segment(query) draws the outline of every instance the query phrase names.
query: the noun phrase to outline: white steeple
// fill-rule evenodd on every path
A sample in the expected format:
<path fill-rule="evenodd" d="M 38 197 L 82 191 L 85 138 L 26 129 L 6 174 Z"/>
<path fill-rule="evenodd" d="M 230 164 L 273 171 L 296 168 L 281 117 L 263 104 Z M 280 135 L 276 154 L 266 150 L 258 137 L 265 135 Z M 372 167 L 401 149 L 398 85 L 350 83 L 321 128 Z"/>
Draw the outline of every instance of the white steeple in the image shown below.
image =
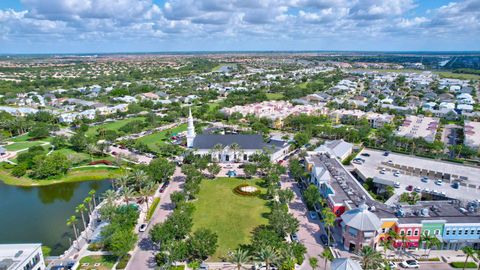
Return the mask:
<path fill-rule="evenodd" d="M 193 141 L 196 135 L 195 132 L 194 124 L 192 115 L 191 110 L 190 108 L 189 110 L 189 114 L 187 122 L 188 122 L 187 133 L 187 146 L 188 148 L 192 148 L 193 146 Z"/>

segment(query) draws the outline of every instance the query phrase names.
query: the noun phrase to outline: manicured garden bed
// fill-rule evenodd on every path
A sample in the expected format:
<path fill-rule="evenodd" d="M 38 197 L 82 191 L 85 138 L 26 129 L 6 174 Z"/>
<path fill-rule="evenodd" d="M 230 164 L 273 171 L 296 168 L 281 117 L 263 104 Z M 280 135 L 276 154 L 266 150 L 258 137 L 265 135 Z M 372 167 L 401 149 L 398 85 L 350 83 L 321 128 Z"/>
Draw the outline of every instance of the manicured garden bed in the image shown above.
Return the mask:
<path fill-rule="evenodd" d="M 453 262 L 449 264 L 451 265 L 449 266 L 452 266 L 454 268 L 475 268 L 475 269 L 477 268 L 477 264 L 473 262 L 466 262 L 468 263 L 462 262 Z"/>
<path fill-rule="evenodd" d="M 93 255 L 91 256 L 87 256 L 82 258 L 79 263 L 80 264 L 78 268 L 80 270 L 91 270 L 95 269 L 100 270 L 108 270 L 112 269 L 117 259 L 115 256 L 109 255 L 103 255 L 105 256 L 97 255 Z"/>
<path fill-rule="evenodd" d="M 234 188 L 241 184 L 246 182 L 255 186 L 255 179 L 251 180 L 246 180 L 235 178 L 218 178 L 211 180 L 203 180 L 201 184 L 198 199 L 194 202 L 196 209 L 193 215 L 194 231 L 200 228 L 208 228 L 215 232 L 218 236 L 218 247 L 216 253 L 209 259 L 212 261 L 219 261 L 219 259 L 226 256 L 228 251 L 235 249 L 240 245 L 249 243 L 252 230 L 259 225 L 263 224 L 267 224 L 268 220 L 265 218 L 265 214 L 269 212 L 267 205 L 267 201 L 259 197 L 243 196 L 234 193 Z"/>

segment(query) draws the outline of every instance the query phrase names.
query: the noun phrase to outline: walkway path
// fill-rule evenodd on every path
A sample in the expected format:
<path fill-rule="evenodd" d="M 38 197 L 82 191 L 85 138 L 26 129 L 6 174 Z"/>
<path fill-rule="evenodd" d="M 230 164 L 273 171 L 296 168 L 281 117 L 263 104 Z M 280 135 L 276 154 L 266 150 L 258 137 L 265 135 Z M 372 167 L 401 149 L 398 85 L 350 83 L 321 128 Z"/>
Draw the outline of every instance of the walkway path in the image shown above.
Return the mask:
<path fill-rule="evenodd" d="M 309 261 L 309 257 L 316 257 L 320 260 L 319 255 L 323 252 L 324 248 L 320 241 L 321 228 L 317 220 L 311 220 L 308 216 L 307 208 L 301 198 L 301 194 L 297 184 L 289 177 L 284 177 L 282 180 L 282 188 L 287 189 L 291 189 L 295 194 L 294 198 L 289 205 L 289 210 L 299 222 L 299 230 L 297 234 L 299 241 L 304 244 L 307 249 L 307 253 L 304 262 L 299 269 L 310 270 Z M 317 269 L 324 269 L 323 261 L 321 261 Z"/>
<path fill-rule="evenodd" d="M 132 254 L 132 256 L 126 268 L 128 270 L 154 269 L 156 266 L 154 255 L 155 255 L 155 247 L 149 238 L 149 232 L 155 224 L 163 222 L 172 212 L 174 208 L 169 196 L 174 192 L 181 190 L 185 179 L 179 167 L 177 167 L 172 180 L 165 192 L 160 194 L 160 202 L 155 211 L 149 223 L 145 232 L 139 234 L 139 241 Z"/>

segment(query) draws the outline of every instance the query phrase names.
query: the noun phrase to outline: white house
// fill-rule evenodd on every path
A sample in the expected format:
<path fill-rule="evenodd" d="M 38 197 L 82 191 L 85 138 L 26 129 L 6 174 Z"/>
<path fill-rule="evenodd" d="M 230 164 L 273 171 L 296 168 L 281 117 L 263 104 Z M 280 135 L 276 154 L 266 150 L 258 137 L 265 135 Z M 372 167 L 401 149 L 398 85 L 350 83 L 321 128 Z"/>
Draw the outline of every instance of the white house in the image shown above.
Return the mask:
<path fill-rule="evenodd" d="M 353 150 L 353 144 L 346 142 L 342 139 L 338 140 L 328 141 L 319 147 L 315 149 L 315 152 L 324 153 L 328 153 L 332 156 L 336 157 L 341 161 L 345 160 L 352 152 Z"/>

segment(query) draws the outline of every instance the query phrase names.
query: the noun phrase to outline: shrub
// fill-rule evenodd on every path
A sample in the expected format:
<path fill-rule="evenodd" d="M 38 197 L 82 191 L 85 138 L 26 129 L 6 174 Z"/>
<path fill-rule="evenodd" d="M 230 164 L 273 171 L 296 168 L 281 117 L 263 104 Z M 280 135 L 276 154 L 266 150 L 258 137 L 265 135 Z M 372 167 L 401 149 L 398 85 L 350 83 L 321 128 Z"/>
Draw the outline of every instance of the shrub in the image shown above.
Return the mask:
<path fill-rule="evenodd" d="M 100 164 L 107 165 L 112 165 L 112 162 L 107 160 L 96 160 L 91 162 L 90 161 L 89 165 L 96 165 Z"/>
<path fill-rule="evenodd" d="M 472 262 L 466 262 L 468 263 L 460 262 L 453 262 L 449 264 L 454 268 L 477 268 L 477 267 L 476 263 Z"/>
<path fill-rule="evenodd" d="M 26 165 L 22 164 L 15 166 L 12 171 L 11 174 L 16 177 L 18 178 L 21 177 L 26 174 Z"/>
<path fill-rule="evenodd" d="M 160 201 L 160 198 L 156 197 L 158 198 L 154 198 L 154 199 L 149 209 L 148 208 L 147 217 L 146 215 L 147 220 L 150 220 L 156 208 Z"/>
<path fill-rule="evenodd" d="M 131 256 L 129 255 L 131 254 L 126 254 L 128 255 L 123 256 L 121 260 L 120 260 L 116 266 L 116 269 L 125 269 L 129 261 Z"/>
<path fill-rule="evenodd" d="M 7 169 L 11 169 L 14 168 L 15 165 L 8 163 L 4 163 L 3 166 L 3 168 Z"/>
<path fill-rule="evenodd" d="M 240 189 L 247 186 L 251 186 L 248 184 L 241 184 L 234 188 L 234 192 L 239 195 L 246 196 L 257 196 L 261 194 L 261 192 L 258 188 L 256 191 L 252 192 L 246 192 Z"/>
<path fill-rule="evenodd" d="M 89 244 L 87 249 L 90 251 L 99 251 L 103 249 L 103 244 L 99 243 L 93 243 Z"/>

